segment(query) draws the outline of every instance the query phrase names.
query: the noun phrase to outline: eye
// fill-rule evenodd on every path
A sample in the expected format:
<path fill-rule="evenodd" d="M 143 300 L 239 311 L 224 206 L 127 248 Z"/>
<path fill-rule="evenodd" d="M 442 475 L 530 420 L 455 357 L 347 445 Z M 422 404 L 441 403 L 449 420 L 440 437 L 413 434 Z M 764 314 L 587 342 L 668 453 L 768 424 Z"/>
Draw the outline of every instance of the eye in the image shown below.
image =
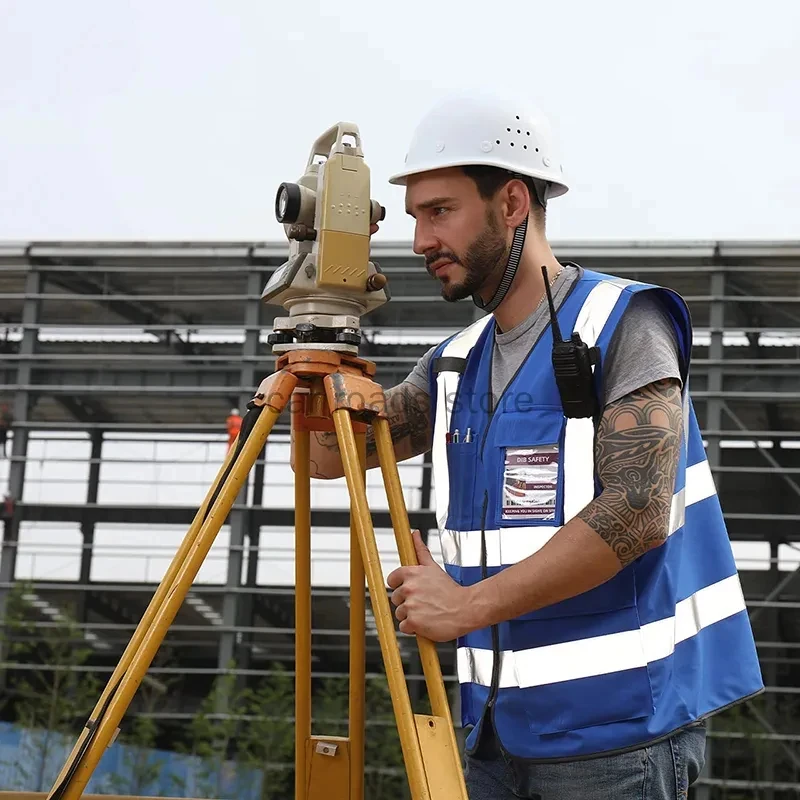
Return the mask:
<path fill-rule="evenodd" d="M 440 215 L 441 213 L 445 213 L 448 209 L 444 207 L 438 207 L 433 209 L 433 210 L 436 215 Z"/>

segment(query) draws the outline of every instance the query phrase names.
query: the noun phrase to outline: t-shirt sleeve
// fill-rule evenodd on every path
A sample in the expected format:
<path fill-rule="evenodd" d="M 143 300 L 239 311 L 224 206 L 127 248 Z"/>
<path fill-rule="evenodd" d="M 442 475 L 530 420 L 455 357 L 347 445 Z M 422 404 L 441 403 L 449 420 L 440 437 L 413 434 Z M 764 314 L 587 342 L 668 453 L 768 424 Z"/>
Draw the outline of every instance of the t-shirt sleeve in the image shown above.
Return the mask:
<path fill-rule="evenodd" d="M 656 381 L 672 378 L 682 381 L 678 340 L 670 316 L 654 292 L 644 291 L 636 294 L 631 300 L 620 321 L 604 359 L 603 370 L 603 403 L 606 405 L 643 386 Z"/>
<path fill-rule="evenodd" d="M 427 394 L 429 393 L 429 367 L 432 356 L 438 345 L 434 345 L 429 350 L 424 353 L 404 380 L 404 382 L 410 383 Z"/>

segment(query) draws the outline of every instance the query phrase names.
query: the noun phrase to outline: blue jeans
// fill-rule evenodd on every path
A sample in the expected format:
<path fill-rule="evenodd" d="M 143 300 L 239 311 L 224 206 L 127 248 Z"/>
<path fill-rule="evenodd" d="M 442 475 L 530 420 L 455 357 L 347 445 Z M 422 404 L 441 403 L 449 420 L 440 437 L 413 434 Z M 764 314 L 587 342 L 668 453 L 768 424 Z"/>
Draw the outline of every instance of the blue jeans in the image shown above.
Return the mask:
<path fill-rule="evenodd" d="M 705 762 L 706 725 L 701 724 L 682 731 L 671 738 L 648 747 L 623 754 L 571 762 L 529 765 L 517 775 L 501 755 L 489 760 L 480 760 L 466 756 L 466 783 L 470 800 L 595 800 L 687 800 L 689 787 L 697 778 Z"/>

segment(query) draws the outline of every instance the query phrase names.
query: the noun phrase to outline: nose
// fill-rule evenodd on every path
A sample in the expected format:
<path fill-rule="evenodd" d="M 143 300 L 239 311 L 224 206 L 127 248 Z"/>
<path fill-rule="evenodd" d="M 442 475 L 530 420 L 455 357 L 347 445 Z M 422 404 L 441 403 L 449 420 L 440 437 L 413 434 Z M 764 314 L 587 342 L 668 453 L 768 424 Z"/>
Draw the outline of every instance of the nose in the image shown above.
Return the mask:
<path fill-rule="evenodd" d="M 426 224 L 424 219 L 417 219 L 415 225 L 415 230 L 413 244 L 413 252 L 418 255 L 425 255 L 425 253 L 435 250 L 439 247 L 439 241 L 434 235 L 430 226 Z"/>

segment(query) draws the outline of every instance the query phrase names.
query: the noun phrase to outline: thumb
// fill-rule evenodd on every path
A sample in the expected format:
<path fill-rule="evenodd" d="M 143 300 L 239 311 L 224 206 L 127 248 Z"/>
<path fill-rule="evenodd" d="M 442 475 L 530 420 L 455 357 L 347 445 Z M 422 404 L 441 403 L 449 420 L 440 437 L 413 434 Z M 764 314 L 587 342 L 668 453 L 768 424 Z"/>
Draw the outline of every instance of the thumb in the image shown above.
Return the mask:
<path fill-rule="evenodd" d="M 418 530 L 414 530 L 412 534 L 418 561 L 420 565 L 433 565 L 436 563 L 433 558 L 428 548 L 422 539 L 421 534 Z"/>

